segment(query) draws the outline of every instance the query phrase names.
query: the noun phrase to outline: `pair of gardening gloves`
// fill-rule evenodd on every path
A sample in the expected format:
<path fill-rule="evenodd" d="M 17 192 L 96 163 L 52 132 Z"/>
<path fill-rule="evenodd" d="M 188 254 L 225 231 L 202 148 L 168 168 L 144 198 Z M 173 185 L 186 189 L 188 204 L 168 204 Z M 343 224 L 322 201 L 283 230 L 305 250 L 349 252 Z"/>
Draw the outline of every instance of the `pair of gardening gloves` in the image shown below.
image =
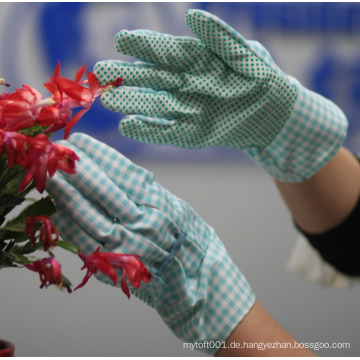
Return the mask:
<path fill-rule="evenodd" d="M 306 89 L 296 80 L 281 72 L 263 45 L 245 39 L 227 24 L 213 15 L 199 10 L 189 10 L 186 15 L 186 22 L 197 38 L 177 37 L 143 30 L 121 31 L 115 36 L 115 45 L 118 52 L 140 60 L 132 63 L 115 60 L 102 61 L 95 65 L 94 72 L 102 86 L 122 77 L 123 85 L 104 92 L 101 98 L 102 104 L 110 110 L 127 114 L 119 124 L 119 130 L 123 135 L 152 144 L 167 144 L 188 148 L 201 148 L 214 146 L 241 149 L 272 176 L 282 181 L 301 182 L 312 176 L 332 158 L 342 144 L 346 135 L 347 121 L 341 110 L 330 101 Z M 255 297 L 244 276 L 231 259 L 215 232 L 191 207 L 158 184 L 152 173 L 136 165 L 110 147 L 86 135 L 75 133 L 63 144 L 74 150 L 80 158 L 75 175 L 61 173 L 48 180 L 47 189 L 56 201 L 58 212 L 54 219 L 62 236 L 75 242 L 84 253 L 91 253 L 100 246 L 103 251 L 139 254 L 153 276 L 150 283 L 143 283 L 138 289 L 130 285 L 130 291 L 154 307 L 175 335 L 185 342 L 226 340 L 254 304 Z M 98 272 L 97 277 L 103 282 L 111 281 Z M 218 348 L 203 347 L 206 352 L 214 353 Z"/>

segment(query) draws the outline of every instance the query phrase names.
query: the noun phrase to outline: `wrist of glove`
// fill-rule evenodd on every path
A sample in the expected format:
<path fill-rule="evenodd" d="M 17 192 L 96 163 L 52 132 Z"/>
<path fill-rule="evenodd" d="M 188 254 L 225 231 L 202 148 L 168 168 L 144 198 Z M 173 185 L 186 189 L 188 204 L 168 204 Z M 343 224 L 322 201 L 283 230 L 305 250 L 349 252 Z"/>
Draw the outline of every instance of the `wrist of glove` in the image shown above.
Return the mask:
<path fill-rule="evenodd" d="M 115 45 L 118 52 L 131 56 L 143 62 L 129 63 L 118 61 L 101 61 L 95 67 L 94 71 L 102 85 L 122 76 L 124 86 L 104 93 L 101 99 L 104 106 L 111 110 L 128 114 L 119 124 L 119 131 L 126 136 L 153 144 L 167 144 L 189 148 L 220 146 L 243 149 L 256 163 L 263 167 L 275 178 L 285 181 L 303 181 L 315 174 L 337 151 L 345 139 L 347 128 L 347 119 L 340 109 L 332 102 L 306 89 L 298 82 L 282 72 L 262 45 L 245 39 L 227 24 L 213 15 L 199 10 L 188 10 L 186 17 L 187 23 L 198 39 L 179 37 L 141 30 L 132 31 L 120 30 L 115 39 Z"/>
<path fill-rule="evenodd" d="M 260 149 L 255 147 L 244 149 L 245 153 L 258 165 L 264 168 L 270 175 L 279 180 L 287 182 L 301 182 L 311 177 L 318 171 L 336 154 L 346 138 L 348 123 L 344 113 L 334 103 L 318 94 L 309 90 L 301 85 L 295 78 L 288 77 L 289 81 L 296 90 L 297 94 L 295 103 L 291 114 L 281 130 L 274 139 L 267 147 Z"/>
<path fill-rule="evenodd" d="M 47 183 L 47 190 L 55 200 L 58 212 L 53 219 L 62 237 L 74 241 L 86 255 L 91 253 L 100 246 L 102 251 L 117 253 L 138 254 L 153 276 L 150 282 L 141 284 L 139 289 L 129 286 L 131 292 L 155 308 L 168 326 L 179 338 L 186 342 L 203 341 L 224 341 L 248 312 L 254 303 L 255 297 L 244 276 L 233 262 L 213 229 L 202 220 L 190 206 L 172 194 L 157 183 L 152 173 L 135 165 L 113 149 L 83 134 L 74 134 L 63 144 L 75 151 L 80 158 L 77 168 L 77 173 L 70 176 L 58 172 Z M 97 278 L 102 281 L 110 283 L 110 278 L 98 273 Z M 203 349 L 211 354 L 218 349 Z"/>

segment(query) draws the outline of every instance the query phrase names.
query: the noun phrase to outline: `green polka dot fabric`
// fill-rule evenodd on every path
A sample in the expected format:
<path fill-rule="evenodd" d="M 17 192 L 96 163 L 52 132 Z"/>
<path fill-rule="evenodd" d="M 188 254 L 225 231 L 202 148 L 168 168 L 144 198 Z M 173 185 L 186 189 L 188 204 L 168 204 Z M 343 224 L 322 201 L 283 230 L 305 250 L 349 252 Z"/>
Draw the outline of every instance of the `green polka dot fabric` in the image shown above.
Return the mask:
<path fill-rule="evenodd" d="M 46 189 L 54 199 L 58 210 L 53 219 L 62 237 L 75 242 L 83 253 L 90 254 L 100 246 L 102 251 L 132 254 L 138 254 L 154 277 L 149 283 L 143 283 L 138 290 L 129 284 L 130 292 L 155 308 L 174 334 L 185 342 L 225 341 L 255 303 L 255 297 L 245 277 L 232 260 L 215 232 L 190 206 L 157 183 L 153 174 L 145 169 L 135 165 L 125 157 L 108 146 L 84 134 L 76 133 L 61 143 L 76 152 L 80 158 L 75 175 L 58 172 L 47 182 Z M 112 284 L 111 280 L 98 272 L 96 276 L 101 281 Z M 204 351 L 213 353 L 218 349 L 204 347 Z"/>
<path fill-rule="evenodd" d="M 152 144 L 167 144 L 189 148 L 220 146 L 243 149 L 255 162 L 262 166 L 273 176 L 283 181 L 302 181 L 311 176 L 331 158 L 342 144 L 346 135 L 347 123 L 346 117 L 333 103 L 306 89 L 279 69 L 265 48 L 259 43 L 245 39 L 227 24 L 213 15 L 199 10 L 189 10 L 186 15 L 186 23 L 198 38 L 180 37 L 143 30 L 121 31 L 115 36 L 115 46 L 118 52 L 132 56 L 140 61 L 130 63 L 117 60 L 102 61 L 96 64 L 94 71 L 102 86 L 122 76 L 124 86 L 113 88 L 102 95 L 101 100 L 105 108 L 126 114 L 118 129 L 123 135 Z"/>

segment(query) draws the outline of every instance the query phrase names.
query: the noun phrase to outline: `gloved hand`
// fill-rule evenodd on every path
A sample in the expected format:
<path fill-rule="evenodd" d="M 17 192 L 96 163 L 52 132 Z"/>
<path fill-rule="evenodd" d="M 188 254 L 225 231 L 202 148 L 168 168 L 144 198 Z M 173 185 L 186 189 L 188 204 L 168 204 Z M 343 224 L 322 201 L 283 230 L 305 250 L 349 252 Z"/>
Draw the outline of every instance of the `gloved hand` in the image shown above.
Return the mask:
<path fill-rule="evenodd" d="M 223 245 L 212 228 L 203 221 L 190 206 L 157 183 L 152 173 L 136 165 L 113 149 L 84 134 L 77 133 L 70 136 L 68 140 L 61 142 L 67 147 L 73 149 L 80 158 L 77 168 L 77 173 L 70 176 L 57 172 L 47 183 L 46 189 L 54 197 L 58 211 L 53 218 L 62 237 L 74 241 L 86 255 L 91 253 L 101 245 L 101 251 L 119 253 L 138 254 L 153 276 L 150 283 L 143 283 L 138 290 L 129 284 L 130 292 L 138 296 L 156 309 L 165 322 L 176 335 L 185 342 L 206 341 L 224 341 L 248 312 L 254 303 L 254 295 L 245 278 L 230 258 Z M 102 281 L 111 283 L 110 279 L 99 274 L 98 278 Z M 203 348 L 210 353 L 216 352 L 217 348 Z"/>
<path fill-rule="evenodd" d="M 277 66 L 265 48 L 259 43 L 247 40 L 228 25 L 213 15 L 199 10 L 189 10 L 186 15 L 186 22 L 199 39 L 179 37 L 141 30 L 131 31 L 123 30 L 116 35 L 115 44 L 117 51 L 144 61 L 133 63 L 118 61 L 102 61 L 96 64 L 94 72 L 101 84 L 104 85 L 122 76 L 124 86 L 105 92 L 101 98 L 103 105 L 111 110 L 129 114 L 119 123 L 119 131 L 125 136 L 155 144 L 168 144 L 189 148 L 199 148 L 218 145 L 230 148 L 241 148 L 258 164 L 263 167 L 275 178 L 285 181 L 303 181 L 313 175 L 332 158 L 343 142 L 346 135 L 347 125 L 346 117 L 338 107 L 330 101 L 304 88 L 299 82 L 283 73 Z"/>

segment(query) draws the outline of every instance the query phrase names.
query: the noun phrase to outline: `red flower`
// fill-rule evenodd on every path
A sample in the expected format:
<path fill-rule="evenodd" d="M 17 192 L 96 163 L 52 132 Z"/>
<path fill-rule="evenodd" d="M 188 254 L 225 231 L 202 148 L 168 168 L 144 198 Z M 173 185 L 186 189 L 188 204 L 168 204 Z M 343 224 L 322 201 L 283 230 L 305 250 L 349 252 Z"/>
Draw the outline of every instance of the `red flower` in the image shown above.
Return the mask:
<path fill-rule="evenodd" d="M 39 124 L 44 126 L 51 125 L 47 132 L 56 131 L 65 127 L 64 138 L 67 138 L 71 129 L 90 108 L 97 97 L 110 86 L 120 86 L 122 81 L 121 77 L 107 86 L 101 86 L 93 73 L 87 71 L 87 80 L 80 82 L 86 67 L 86 64 L 79 68 L 73 80 L 60 76 L 60 64 L 58 64 L 53 75 L 48 83 L 44 84 L 47 89 L 53 94 L 53 98 L 56 104 L 50 107 L 44 108 L 40 114 L 38 121 Z M 72 108 L 82 107 L 83 109 L 79 111 L 72 117 Z M 89 87 L 81 85 L 87 83 Z"/>
<path fill-rule="evenodd" d="M 141 256 L 137 255 L 120 254 L 108 253 L 107 257 L 111 265 L 122 270 L 123 274 L 121 282 L 121 287 L 124 293 L 130 298 L 130 293 L 126 281 L 127 277 L 129 281 L 134 287 L 139 288 L 141 284 L 141 281 L 148 283 L 152 277 L 152 276 L 144 264 L 139 260 Z"/>
<path fill-rule="evenodd" d="M 47 136 L 43 134 L 40 134 L 35 137 L 29 139 L 30 148 L 28 152 L 26 167 L 28 170 L 20 185 L 20 191 L 23 191 L 31 181 L 33 178 L 35 181 L 35 187 L 41 194 L 45 188 L 46 176 L 47 172 L 52 177 L 58 168 L 70 174 L 75 173 L 75 161 L 79 159 L 77 155 L 71 150 L 59 144 L 51 143 Z"/>
<path fill-rule="evenodd" d="M 60 62 L 58 62 L 58 63 L 54 71 L 54 72 L 53 76 L 49 78 L 49 82 L 43 84 L 53 96 L 52 96 L 55 102 L 55 103 L 59 103 L 62 99 L 62 97 L 58 88 L 57 84 L 56 79 L 60 74 Z"/>
<path fill-rule="evenodd" d="M 37 260 L 30 265 L 26 264 L 25 267 L 35 272 L 39 273 L 41 284 L 40 288 L 47 287 L 52 284 L 54 284 L 61 288 L 62 282 L 61 264 L 53 258 L 46 258 L 41 260 Z"/>
<path fill-rule="evenodd" d="M 45 216 L 27 217 L 26 222 L 26 227 L 25 231 L 28 235 L 30 240 L 35 247 L 36 238 L 35 237 L 35 225 L 40 222 L 43 224 L 40 229 L 40 240 L 43 244 L 45 252 L 50 248 L 56 246 L 56 242 L 59 238 L 59 234 L 57 229 L 53 223 L 48 215 L 43 215 Z"/>
<path fill-rule="evenodd" d="M 90 108 L 93 102 L 97 96 L 101 94 L 101 88 L 94 74 L 88 71 L 87 72 L 87 81 L 90 87 L 81 86 L 78 82 L 59 76 L 56 79 L 58 85 L 61 93 L 64 93 L 70 98 L 74 101 L 80 106 L 84 108 Z"/>
<path fill-rule="evenodd" d="M 53 76 L 44 85 L 52 94 L 51 98 L 43 99 L 40 93 L 32 87 L 25 85 L 11 94 L 2 94 L 0 97 L 0 128 L 14 131 L 24 129 L 32 126 L 36 123 L 42 126 L 48 126 L 46 133 L 53 132 L 65 128 L 64 138 L 67 138 L 71 129 L 90 108 L 97 97 L 111 86 L 120 86 L 122 79 L 120 78 L 106 86 L 100 86 L 98 81 L 93 73 L 87 71 L 87 80 L 81 81 L 86 68 L 84 64 L 76 73 L 74 80 L 70 80 L 64 77 L 60 76 L 60 62 L 56 67 Z M 73 116 L 73 108 L 82 108 Z M 86 83 L 89 86 L 82 86 Z"/>
<path fill-rule="evenodd" d="M 9 94 L 8 92 L 4 92 L 6 93 L 1 93 L 0 96 L 0 100 L 2 100 L 6 98 Z M 1 107 L 0 110 L 1 111 Z M 1 112 L 0 113 L 1 116 Z"/>
<path fill-rule="evenodd" d="M 72 109 L 82 106 L 75 100 L 65 94 L 58 80 L 66 78 L 60 77 L 60 63 L 58 63 L 55 69 L 54 73 L 49 82 L 43 85 L 52 93 L 52 97 L 55 103 L 54 105 L 43 108 L 39 116 L 37 123 L 42 126 L 50 126 L 46 131 L 47 133 L 57 131 L 65 127 L 66 129 L 64 138 L 67 138 L 71 128 L 81 117 L 86 111 L 80 110 L 72 119 Z M 68 80 L 72 83 L 74 83 L 82 88 L 79 84 L 85 70 L 86 64 L 77 70 L 74 81 Z M 67 122 L 68 118 L 70 122 Z"/>
<path fill-rule="evenodd" d="M 64 103 L 69 102 L 69 106 L 73 106 L 74 103 L 83 108 L 73 117 L 68 122 L 65 127 L 65 131 L 64 138 L 67 138 L 71 128 L 75 125 L 84 114 L 89 110 L 96 98 L 96 97 L 100 95 L 104 88 L 100 86 L 100 85 L 94 74 L 88 71 L 87 72 L 87 82 L 90 88 L 80 85 L 76 80 L 79 80 L 79 76 L 78 73 L 74 81 L 70 80 L 66 78 L 59 76 L 56 79 L 57 84 L 61 94 L 63 95 L 64 93 L 68 96 L 68 100 L 65 100 Z"/>
<path fill-rule="evenodd" d="M 27 161 L 26 148 L 27 150 L 27 136 L 21 134 L 17 132 L 11 131 L 5 131 L 0 128 L 0 157 L 3 151 L 7 154 L 8 160 L 8 164 L 9 168 L 13 167 L 14 163 L 20 164 L 21 166 L 25 166 Z"/>
<path fill-rule="evenodd" d="M 27 128 L 32 126 L 35 124 L 43 106 L 49 105 L 55 103 L 51 98 L 43 99 L 40 93 L 35 89 L 27 85 L 23 85 L 22 89 L 18 89 L 13 93 L 8 95 L 4 98 L 0 100 L 1 116 L 2 121 L 1 126 L 3 128 L 14 131 Z"/>
<path fill-rule="evenodd" d="M 121 254 L 106 252 L 99 252 L 100 248 L 99 246 L 94 253 L 89 256 L 79 252 L 79 256 L 84 262 L 82 269 L 87 268 L 87 273 L 80 285 L 75 288 L 75 290 L 84 286 L 92 275 L 98 271 L 98 270 L 110 277 L 115 285 L 117 284 L 118 278 L 115 268 L 121 269 L 123 273 L 121 283 L 121 287 L 124 293 L 130 298 L 130 293 L 126 281 L 126 277 L 134 287 L 139 288 L 142 281 L 148 283 L 152 277 L 152 276 L 144 264 L 139 260 L 140 256 L 138 255 Z"/>

